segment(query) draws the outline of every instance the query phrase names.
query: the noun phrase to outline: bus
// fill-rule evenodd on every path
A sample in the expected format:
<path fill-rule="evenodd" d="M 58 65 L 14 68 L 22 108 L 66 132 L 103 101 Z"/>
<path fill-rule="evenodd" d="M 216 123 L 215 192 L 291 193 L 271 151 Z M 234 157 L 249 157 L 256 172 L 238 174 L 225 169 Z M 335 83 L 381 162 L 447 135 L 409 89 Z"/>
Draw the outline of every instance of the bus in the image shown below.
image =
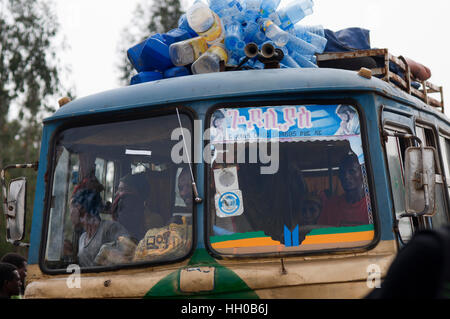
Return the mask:
<path fill-rule="evenodd" d="M 450 202 L 450 121 L 444 114 L 442 87 L 415 79 L 405 61 L 382 49 L 317 55 L 318 68 L 282 69 L 271 66 L 260 70 L 237 70 L 177 77 L 132 85 L 69 101 L 44 121 L 39 163 L 10 165 L 2 170 L 3 206 L 7 222 L 7 240 L 15 245 L 28 245 L 28 274 L 25 298 L 266 298 L 351 299 L 364 297 L 379 286 L 396 254 L 418 230 L 436 228 L 448 223 Z M 20 167 L 37 168 L 37 181 L 29 243 L 23 243 L 26 183 L 24 178 L 7 179 L 7 172 Z M 323 61 L 380 55 L 387 63 L 383 68 L 351 70 L 320 66 Z M 396 63 L 403 71 L 401 75 L 391 72 L 388 63 Z"/>

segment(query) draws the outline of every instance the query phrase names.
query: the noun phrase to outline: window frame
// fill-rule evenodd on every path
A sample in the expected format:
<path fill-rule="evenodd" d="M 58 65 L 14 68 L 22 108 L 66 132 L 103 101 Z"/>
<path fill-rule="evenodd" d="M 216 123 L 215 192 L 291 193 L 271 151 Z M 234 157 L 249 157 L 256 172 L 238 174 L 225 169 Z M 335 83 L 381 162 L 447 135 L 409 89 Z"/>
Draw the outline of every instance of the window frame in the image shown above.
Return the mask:
<path fill-rule="evenodd" d="M 387 138 L 383 143 L 385 162 L 386 167 L 388 171 L 387 176 L 389 180 L 389 190 L 392 201 L 392 216 L 394 220 L 394 224 L 396 228 L 395 232 L 397 236 L 399 243 L 403 245 L 407 243 L 407 241 L 404 241 L 400 232 L 398 225 L 399 219 L 397 219 L 397 215 L 395 199 L 392 187 L 392 183 L 389 163 L 388 158 L 387 145 Z M 408 134 L 413 134 L 411 129 L 408 125 L 404 124 L 397 123 L 390 120 L 385 120 L 382 126 L 383 130 L 387 130 L 389 132 L 398 132 Z M 411 228 L 412 235 L 417 231 L 419 226 L 417 218 L 409 217 Z M 400 153 L 399 154 L 401 162 L 400 163 L 402 182 L 405 183 L 404 178 L 404 154 Z M 414 142 L 409 142 L 407 147 L 413 146 Z M 392 137 L 396 139 L 396 143 L 399 143 L 399 137 Z M 408 141 L 408 138 L 403 140 Z M 403 204 L 406 205 L 406 203 Z"/>
<path fill-rule="evenodd" d="M 194 130 L 194 121 L 199 119 L 198 114 L 190 107 L 181 103 L 176 104 L 146 107 L 138 109 L 128 109 L 125 111 L 114 112 L 108 113 L 108 117 L 104 116 L 105 111 L 90 115 L 88 114 L 82 115 L 74 119 L 67 119 L 62 122 L 53 133 L 50 139 L 47 156 L 48 166 L 47 170 L 48 176 L 46 183 L 43 210 L 43 218 L 38 262 L 42 273 L 51 275 L 67 274 L 66 268 L 56 269 L 47 267 L 45 257 L 50 221 L 50 213 L 55 170 L 56 168 L 56 147 L 59 135 L 64 131 L 73 128 L 81 128 L 96 125 L 109 124 L 170 115 L 176 116 L 176 108 L 178 108 L 180 114 L 187 115 L 192 125 L 192 130 Z M 121 264 L 106 266 L 84 267 L 80 267 L 80 273 L 96 273 L 146 267 L 172 264 L 180 262 L 189 258 L 193 255 L 197 244 L 197 214 L 198 210 L 195 204 L 193 204 L 192 217 L 192 243 L 189 252 L 184 256 L 174 260 L 166 261 L 140 261 L 127 264 Z M 191 163 L 195 180 L 197 180 L 196 169 L 196 163 Z M 191 152 L 194 153 L 194 135 L 192 134 Z"/>
<path fill-rule="evenodd" d="M 447 223 L 450 222 L 450 217 L 449 213 L 445 211 L 445 209 L 448 211 L 450 207 L 450 202 L 449 202 L 446 194 L 445 173 L 442 161 L 440 160 L 442 159 L 441 148 L 439 138 L 440 134 L 438 129 L 436 125 L 424 120 L 417 119 L 414 123 L 415 134 L 417 137 L 417 130 L 418 128 L 422 129 L 424 134 L 423 139 L 421 139 L 424 146 L 430 146 L 435 148 L 438 156 L 435 160 L 440 167 L 441 171 L 444 175 L 441 175 L 442 184 L 443 190 L 443 195 L 442 202 L 444 206 L 443 214 L 446 214 L 447 219 Z M 420 222 L 425 228 L 430 229 L 436 229 L 436 226 L 433 226 L 432 219 L 435 216 L 420 216 Z M 433 135 L 433 139 L 434 145 L 429 145 L 427 139 L 426 130 L 430 131 Z M 437 210 L 436 214 L 440 213 Z M 444 178 L 442 181 L 442 176 Z"/>
<path fill-rule="evenodd" d="M 438 135 L 439 143 L 440 156 L 442 159 L 442 164 L 444 164 L 444 155 L 445 153 L 447 159 L 450 160 L 450 133 L 442 130 L 440 130 Z M 442 165 L 442 168 L 444 176 L 444 183 L 446 187 L 447 191 L 447 201 L 450 207 L 450 161 L 447 166 L 448 167 L 448 171 L 446 171 L 445 166 L 446 165 Z M 442 145 L 441 142 L 441 138 L 445 139 L 444 140 L 444 143 L 448 143 L 449 145 L 449 151 L 447 154 L 447 150 L 446 145 Z"/>
<path fill-rule="evenodd" d="M 212 115 L 217 110 L 223 108 L 238 108 L 261 107 L 291 105 L 330 105 L 345 104 L 353 106 L 356 110 L 358 114 L 360 125 L 360 134 L 365 161 L 367 174 L 367 179 L 370 195 L 372 214 L 374 229 L 374 236 L 371 242 L 363 246 L 352 247 L 348 248 L 335 248 L 305 251 L 290 251 L 261 253 L 227 254 L 216 251 L 212 246 L 210 240 L 210 228 L 211 218 L 209 215 L 212 203 L 209 199 L 211 194 L 209 184 L 212 177 L 209 163 L 204 165 L 204 183 L 206 203 L 203 210 L 204 218 L 204 240 L 205 246 L 208 251 L 214 258 L 219 259 L 229 258 L 238 260 L 248 258 L 292 257 L 298 256 L 319 255 L 344 252 L 351 253 L 367 251 L 375 247 L 381 239 L 381 229 L 380 220 L 376 198 L 376 190 L 372 164 L 372 158 L 369 147 L 369 140 L 368 131 L 364 109 L 355 99 L 347 98 L 337 99 L 317 98 L 313 99 L 287 98 L 271 98 L 240 102 L 233 101 L 217 103 L 210 106 L 207 110 L 205 117 L 204 131 L 209 129 Z M 203 147 L 206 147 L 210 141 L 204 141 Z"/>

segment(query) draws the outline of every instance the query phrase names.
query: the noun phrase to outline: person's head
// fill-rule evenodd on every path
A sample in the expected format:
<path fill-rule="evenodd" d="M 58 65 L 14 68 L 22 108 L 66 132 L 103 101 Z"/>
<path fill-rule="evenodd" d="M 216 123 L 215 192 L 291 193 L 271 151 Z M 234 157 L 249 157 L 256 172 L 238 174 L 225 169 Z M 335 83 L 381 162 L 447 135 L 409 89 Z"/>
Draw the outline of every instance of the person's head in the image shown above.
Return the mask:
<path fill-rule="evenodd" d="M 314 195 L 309 195 L 304 199 L 301 211 L 300 221 L 302 225 L 312 225 L 316 224 L 322 209 L 322 203 L 319 197 Z"/>
<path fill-rule="evenodd" d="M 71 216 L 72 214 L 72 209 L 79 214 L 79 220 L 85 230 L 86 230 L 88 225 L 96 221 L 101 221 L 100 214 L 104 208 L 100 194 L 94 190 L 88 189 L 82 189 L 75 193 L 72 198 L 71 205 Z"/>
<path fill-rule="evenodd" d="M 184 167 L 179 175 L 178 180 L 178 190 L 181 197 L 185 203 L 188 207 L 192 205 L 193 200 L 192 187 L 191 177 L 190 175 L 189 168 L 185 167 Z"/>
<path fill-rule="evenodd" d="M 342 121 L 347 122 L 351 120 L 356 113 L 356 112 L 353 108 L 348 105 L 339 105 L 336 110 L 336 114 L 340 117 Z"/>
<path fill-rule="evenodd" d="M 104 186 L 99 182 L 95 175 L 95 171 L 92 171 L 88 176 L 84 177 L 78 185 L 76 185 L 73 191 L 73 195 L 77 192 L 82 189 L 90 189 L 98 192 L 102 192 L 104 190 Z"/>
<path fill-rule="evenodd" d="M 355 154 L 351 152 L 351 153 L 345 155 L 341 161 L 339 173 L 339 177 L 343 188 L 345 192 L 358 192 L 362 190 L 363 184 L 363 178 L 360 164 L 359 163 L 358 158 Z"/>
<path fill-rule="evenodd" d="M 131 193 L 144 198 L 148 196 L 149 190 L 149 184 L 144 174 L 137 174 L 133 175 L 129 174 L 121 178 L 118 186 L 118 190 L 117 190 L 119 194 L 126 193 Z"/>
<path fill-rule="evenodd" d="M 95 192 L 99 193 L 103 191 L 104 187 L 98 180 L 95 176 L 95 172 L 91 172 L 88 176 L 84 178 L 78 185 L 76 185 L 73 191 L 70 206 L 70 218 L 73 226 L 76 231 L 81 231 L 82 227 L 80 219 L 80 211 L 82 208 L 79 203 L 74 203 L 73 198 L 78 194 L 84 190 L 90 190 L 91 192 Z"/>
<path fill-rule="evenodd" d="M 16 253 L 7 253 L 7 254 L 3 256 L 0 262 L 8 263 L 13 265 L 16 266 L 19 273 L 22 284 L 22 288 L 24 288 L 25 281 L 27 274 L 27 259 L 21 255 L 20 255 Z"/>
<path fill-rule="evenodd" d="M 15 296 L 20 294 L 22 284 L 19 273 L 16 266 L 12 264 L 0 262 L 0 294 L 7 297 Z"/>

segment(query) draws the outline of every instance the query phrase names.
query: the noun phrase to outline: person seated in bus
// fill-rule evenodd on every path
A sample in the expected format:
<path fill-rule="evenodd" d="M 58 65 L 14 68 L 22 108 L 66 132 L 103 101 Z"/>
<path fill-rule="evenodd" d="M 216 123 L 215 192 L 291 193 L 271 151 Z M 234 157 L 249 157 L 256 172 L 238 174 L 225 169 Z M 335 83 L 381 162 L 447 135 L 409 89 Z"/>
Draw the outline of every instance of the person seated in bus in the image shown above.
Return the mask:
<path fill-rule="evenodd" d="M 322 225 L 318 223 L 320 215 L 322 211 L 323 205 L 323 197 L 314 193 L 309 193 L 302 202 L 300 211 L 299 216 L 299 239 L 300 243 L 304 240 L 309 233 L 314 229 L 331 227 L 327 225 Z"/>
<path fill-rule="evenodd" d="M 312 225 L 316 225 L 322 210 L 322 201 L 320 197 L 314 194 L 308 194 L 303 201 L 301 206 L 300 219 L 300 226 Z"/>
<path fill-rule="evenodd" d="M 104 208 L 100 194 L 94 190 L 88 189 L 81 189 L 74 194 L 72 200 L 73 209 L 78 210 L 82 226 L 84 231 L 79 238 L 78 257 L 79 266 L 86 267 L 98 265 L 95 261 L 100 250 L 104 244 L 118 241 L 120 237 L 130 238 L 130 236 L 128 232 L 120 223 L 113 221 L 101 219 L 100 214 Z"/>
<path fill-rule="evenodd" d="M 129 174 L 120 179 L 117 192 L 111 207 L 112 220 L 119 222 L 122 225 L 129 231 L 130 235 L 138 241 L 144 237 L 146 231 L 145 224 L 145 202 L 149 195 L 149 184 L 144 174 L 137 174 L 133 175 Z"/>
<path fill-rule="evenodd" d="M 178 176 L 177 189 L 180 196 L 184 203 L 184 206 L 178 206 L 173 208 L 168 224 L 156 227 L 152 227 L 148 229 L 144 237 L 137 246 L 134 256 L 134 261 L 153 261 L 163 259 L 167 260 L 179 258 L 187 253 L 192 243 L 192 223 L 193 201 L 192 182 L 189 167 L 184 166 Z"/>
<path fill-rule="evenodd" d="M 90 189 L 99 193 L 101 193 L 104 189 L 104 187 L 98 180 L 95 176 L 94 172 L 92 172 L 82 179 L 81 182 L 76 185 L 73 189 L 69 208 L 71 225 L 72 225 L 72 236 L 71 240 L 67 239 L 64 242 L 63 254 L 65 259 L 75 263 L 78 253 L 79 239 L 84 230 L 80 220 L 80 214 L 78 209 L 72 201 L 75 194 L 80 191 L 84 189 Z"/>
<path fill-rule="evenodd" d="M 338 226 L 353 226 L 367 224 L 369 223 L 367 205 L 361 168 L 357 156 L 352 152 L 343 157 L 340 162 L 339 179 L 345 194 L 338 196 L 333 196 L 330 198 L 325 200 L 322 211 L 317 223 L 321 225 Z"/>

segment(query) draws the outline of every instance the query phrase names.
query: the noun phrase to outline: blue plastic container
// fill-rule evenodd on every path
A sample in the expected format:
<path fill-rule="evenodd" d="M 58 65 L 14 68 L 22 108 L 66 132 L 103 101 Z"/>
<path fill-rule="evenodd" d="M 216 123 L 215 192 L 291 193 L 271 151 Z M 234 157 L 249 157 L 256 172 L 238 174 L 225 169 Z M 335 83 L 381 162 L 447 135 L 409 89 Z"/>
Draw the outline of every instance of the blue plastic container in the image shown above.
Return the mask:
<path fill-rule="evenodd" d="M 289 39 L 286 45 L 289 50 L 290 55 L 294 52 L 295 52 L 301 55 L 314 55 L 317 51 L 317 50 L 314 46 L 303 40 L 289 33 L 288 35 L 288 39 Z"/>
<path fill-rule="evenodd" d="M 276 46 L 281 47 L 287 44 L 291 36 L 292 37 L 296 37 L 283 30 L 274 23 L 269 19 L 261 19 L 259 20 L 260 26 L 260 30 L 264 32 L 266 37 L 275 43 Z"/>
<path fill-rule="evenodd" d="M 286 67 L 293 68 L 300 68 L 300 67 L 296 61 L 289 55 L 284 55 L 284 57 L 281 61 L 280 63 L 285 65 Z"/>
<path fill-rule="evenodd" d="M 266 0 L 262 1 L 260 9 L 261 16 L 266 18 L 270 16 L 269 15 L 275 12 L 281 1 L 282 0 Z"/>
<path fill-rule="evenodd" d="M 304 56 L 295 52 L 291 53 L 291 56 L 300 67 L 305 68 L 317 68 L 318 66 L 312 62 L 310 60 L 307 56 Z"/>
<path fill-rule="evenodd" d="M 260 44 L 266 41 L 267 41 L 268 38 L 266 37 L 265 33 L 260 30 L 258 30 L 254 35 L 252 40 L 257 44 Z"/>
<path fill-rule="evenodd" d="M 240 19 L 242 18 L 242 14 L 245 9 L 245 3 L 239 0 L 209 0 L 209 6 L 211 10 L 212 10 L 220 16 L 218 17 L 226 16 L 230 16 L 236 19 Z"/>
<path fill-rule="evenodd" d="M 307 31 L 308 29 L 302 26 L 295 25 L 294 29 L 295 35 L 299 38 L 307 42 L 315 47 L 317 53 L 321 53 L 323 52 L 325 48 L 327 43 L 327 39 L 314 33 Z"/>
<path fill-rule="evenodd" d="M 295 24 L 306 16 L 312 14 L 313 0 L 293 0 L 289 4 L 278 10 L 273 14 L 269 16 L 272 20 L 280 26 L 283 30 L 287 30 L 293 28 Z"/>
<path fill-rule="evenodd" d="M 144 62 L 141 58 L 141 56 L 142 50 L 145 45 L 147 40 L 145 40 L 140 43 L 132 47 L 127 50 L 127 56 L 130 62 L 134 68 L 137 72 L 142 72 L 144 69 Z"/>
<path fill-rule="evenodd" d="M 238 65 L 240 61 L 242 56 L 239 55 L 235 53 L 231 52 L 229 55 L 227 63 L 229 65 Z"/>
<path fill-rule="evenodd" d="M 159 72 L 155 71 L 148 71 L 146 72 L 141 72 L 132 77 L 130 84 L 132 85 L 147 82 L 163 79 L 163 74 Z"/>
<path fill-rule="evenodd" d="M 193 38 L 198 36 L 198 35 L 189 25 L 187 19 L 186 14 L 184 14 L 179 18 L 178 23 L 178 28 L 187 31 L 189 35 L 189 38 Z"/>
<path fill-rule="evenodd" d="M 174 66 L 170 58 L 169 49 L 170 44 L 190 38 L 191 36 L 189 32 L 180 28 L 170 30 L 166 33 L 162 34 L 157 33 L 144 41 L 134 46 L 127 51 L 128 58 L 135 69 L 139 72 L 159 70 L 157 71 L 163 71 Z"/>
<path fill-rule="evenodd" d="M 175 28 L 161 35 L 165 43 L 169 46 L 170 46 L 170 44 L 188 39 L 192 37 L 188 30 L 187 30 L 180 28 Z"/>
<path fill-rule="evenodd" d="M 294 25 L 295 33 L 300 32 L 307 32 L 312 33 L 321 37 L 325 37 L 325 31 L 323 26 L 321 25 L 303 25 L 298 23 Z"/>
<path fill-rule="evenodd" d="M 261 5 L 263 1 L 261 0 L 245 0 L 245 10 L 247 11 L 251 11 L 256 12 L 259 16 L 260 12 Z"/>
<path fill-rule="evenodd" d="M 170 58 L 169 51 L 169 45 L 164 42 L 164 40 L 160 34 L 156 34 L 148 39 L 147 40 L 141 54 L 140 58 L 143 62 L 144 67 L 143 71 L 151 71 L 156 70 L 163 71 L 174 66 Z"/>
<path fill-rule="evenodd" d="M 190 75 L 191 73 L 189 69 L 183 66 L 177 66 L 166 70 L 163 75 L 165 79 L 166 78 L 178 77 L 181 76 Z"/>
<path fill-rule="evenodd" d="M 244 40 L 246 43 L 253 42 L 253 39 L 255 35 L 259 30 L 259 22 L 258 20 L 260 16 L 259 13 L 259 7 L 256 2 L 252 5 L 256 6 L 254 8 L 250 10 L 246 10 L 244 15 L 245 19 L 244 34 Z"/>
<path fill-rule="evenodd" d="M 234 22 L 228 25 L 225 30 L 225 36 L 224 43 L 227 50 L 233 52 L 238 52 L 239 48 L 243 47 L 242 46 L 241 42 L 243 42 L 243 31 L 242 27 L 240 23 L 236 21 L 234 21 Z M 244 45 L 245 47 L 245 42 Z"/>

